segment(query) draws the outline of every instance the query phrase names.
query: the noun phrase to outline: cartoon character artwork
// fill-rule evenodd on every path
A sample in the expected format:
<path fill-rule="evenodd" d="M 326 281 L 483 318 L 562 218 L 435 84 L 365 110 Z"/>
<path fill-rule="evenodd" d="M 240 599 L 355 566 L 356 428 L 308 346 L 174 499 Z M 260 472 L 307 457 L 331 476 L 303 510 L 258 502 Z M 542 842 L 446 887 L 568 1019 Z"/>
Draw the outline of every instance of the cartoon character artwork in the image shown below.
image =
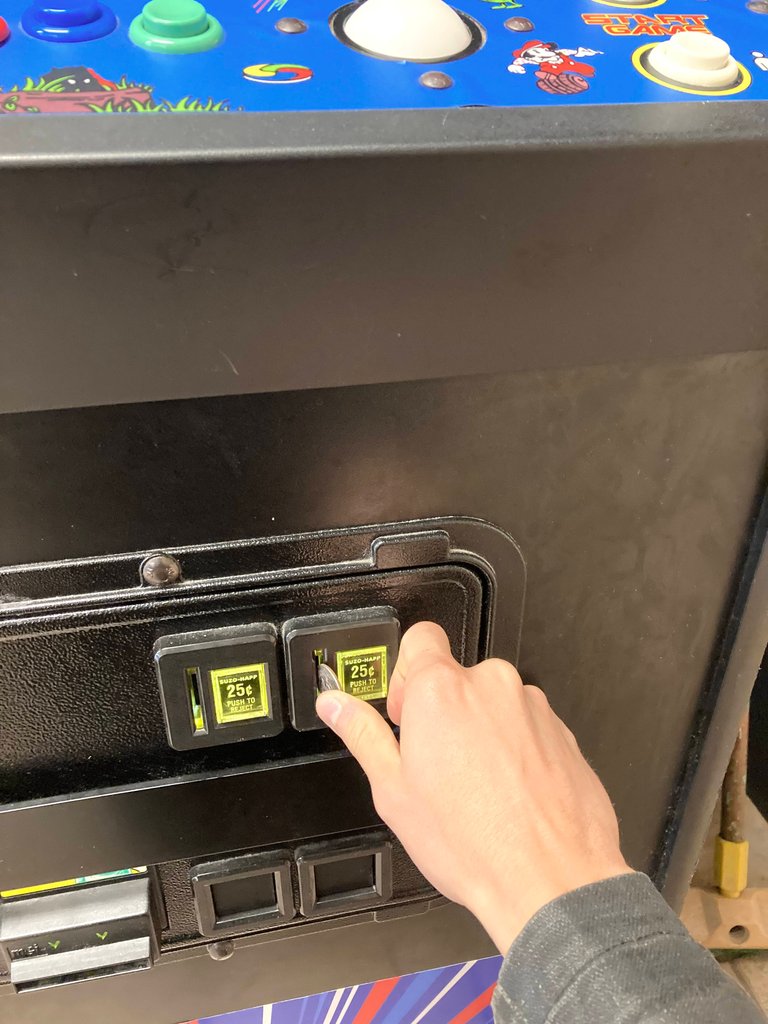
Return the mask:
<path fill-rule="evenodd" d="M 55 90 L 59 93 L 84 93 L 108 91 L 116 91 L 118 88 L 117 84 L 101 76 L 92 69 L 82 66 L 76 67 L 55 68 L 41 77 L 40 82 L 45 87 L 59 87 Z"/>
<path fill-rule="evenodd" d="M 523 6 L 523 4 L 517 0 L 483 0 L 483 2 L 491 4 L 491 10 L 512 10 Z"/>
<path fill-rule="evenodd" d="M 52 69 L 37 79 L 27 78 L 23 85 L 6 90 L 0 89 L 0 113 L 81 113 L 85 112 L 108 113 L 213 111 L 225 111 L 231 109 L 228 101 L 201 100 L 185 97 L 177 102 L 154 99 L 152 86 L 129 81 L 124 76 L 118 81 L 110 80 L 87 66 L 71 66 Z"/>
<path fill-rule="evenodd" d="M 756 67 L 761 71 L 768 72 L 768 57 L 764 52 L 758 51 L 752 51 L 752 56 Z"/>
<path fill-rule="evenodd" d="M 291 84 L 310 80 L 313 76 L 313 70 L 303 65 L 289 64 L 272 64 L 266 63 L 251 65 L 244 68 L 242 73 L 244 78 L 249 81 L 273 84 Z"/>
<path fill-rule="evenodd" d="M 151 88 L 133 83 L 117 83 L 102 76 L 92 69 L 84 66 L 53 68 L 37 80 L 27 79 L 22 87 L 16 86 L 6 92 L 0 92 L 0 112 L 11 113 L 27 113 L 78 112 L 102 109 L 131 109 L 133 103 L 142 104 L 151 100 Z"/>
<path fill-rule="evenodd" d="M 588 79 L 594 76 L 595 68 L 577 58 L 602 54 L 602 51 L 581 47 L 577 49 L 562 49 L 554 42 L 544 42 L 540 40 L 532 40 L 513 52 L 513 62 L 507 67 L 510 73 L 521 75 L 526 73 L 526 65 L 534 66 L 538 89 L 556 95 L 572 95 L 586 91 L 589 87 Z"/>
<path fill-rule="evenodd" d="M 253 9 L 257 14 L 264 12 L 270 13 L 273 11 L 278 11 L 283 9 L 289 0 L 257 0 L 253 4 Z"/>

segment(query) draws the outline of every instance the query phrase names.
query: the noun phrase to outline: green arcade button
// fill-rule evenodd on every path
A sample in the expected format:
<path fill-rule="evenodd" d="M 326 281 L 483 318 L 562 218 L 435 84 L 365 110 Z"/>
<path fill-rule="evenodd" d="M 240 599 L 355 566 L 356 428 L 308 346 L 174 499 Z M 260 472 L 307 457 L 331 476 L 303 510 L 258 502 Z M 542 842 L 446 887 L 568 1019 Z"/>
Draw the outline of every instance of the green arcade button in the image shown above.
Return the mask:
<path fill-rule="evenodd" d="M 154 52 L 173 54 L 187 54 L 203 52 L 219 45 L 224 35 L 222 26 L 218 20 L 208 13 L 203 5 L 196 0 L 148 0 L 141 13 L 130 24 L 129 36 L 136 45 Z"/>

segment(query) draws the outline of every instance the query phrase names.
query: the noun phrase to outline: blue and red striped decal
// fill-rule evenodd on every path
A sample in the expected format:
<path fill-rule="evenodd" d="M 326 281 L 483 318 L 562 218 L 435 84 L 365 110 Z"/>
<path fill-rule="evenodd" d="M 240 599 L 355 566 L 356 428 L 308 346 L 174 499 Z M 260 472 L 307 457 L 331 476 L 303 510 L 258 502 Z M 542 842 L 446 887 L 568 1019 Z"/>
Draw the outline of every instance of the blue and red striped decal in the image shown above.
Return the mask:
<path fill-rule="evenodd" d="M 492 1024 L 491 1001 L 502 958 L 495 957 L 389 979 L 212 1017 L 202 1018 L 188 1024 Z"/>

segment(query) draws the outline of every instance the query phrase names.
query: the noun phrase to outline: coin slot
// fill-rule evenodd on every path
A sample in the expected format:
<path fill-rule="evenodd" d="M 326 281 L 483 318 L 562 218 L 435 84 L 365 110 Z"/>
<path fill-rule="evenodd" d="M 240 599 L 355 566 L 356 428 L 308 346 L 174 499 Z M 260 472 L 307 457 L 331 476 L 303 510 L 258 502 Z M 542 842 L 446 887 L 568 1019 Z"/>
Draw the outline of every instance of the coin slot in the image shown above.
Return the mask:
<path fill-rule="evenodd" d="M 320 666 L 328 663 L 328 652 L 326 648 L 316 648 L 312 654 L 315 680 L 318 690 L 320 690 Z"/>
<path fill-rule="evenodd" d="M 193 727 L 193 736 L 207 735 L 207 730 L 204 707 L 201 694 L 200 675 L 199 668 L 187 668 L 186 673 L 187 690 Z"/>

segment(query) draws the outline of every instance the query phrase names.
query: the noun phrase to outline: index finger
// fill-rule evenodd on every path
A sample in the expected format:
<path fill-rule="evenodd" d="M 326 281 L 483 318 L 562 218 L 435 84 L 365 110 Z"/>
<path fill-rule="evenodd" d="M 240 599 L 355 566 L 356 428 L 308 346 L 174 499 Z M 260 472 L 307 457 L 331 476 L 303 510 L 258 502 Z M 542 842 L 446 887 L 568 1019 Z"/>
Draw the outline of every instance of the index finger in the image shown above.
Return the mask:
<path fill-rule="evenodd" d="M 412 626 L 403 635 L 400 645 L 398 658 L 389 683 L 387 710 L 390 719 L 396 726 L 400 724 L 405 683 L 408 673 L 417 662 L 427 657 L 452 658 L 450 643 L 446 633 L 439 625 L 433 622 L 423 621 Z"/>

